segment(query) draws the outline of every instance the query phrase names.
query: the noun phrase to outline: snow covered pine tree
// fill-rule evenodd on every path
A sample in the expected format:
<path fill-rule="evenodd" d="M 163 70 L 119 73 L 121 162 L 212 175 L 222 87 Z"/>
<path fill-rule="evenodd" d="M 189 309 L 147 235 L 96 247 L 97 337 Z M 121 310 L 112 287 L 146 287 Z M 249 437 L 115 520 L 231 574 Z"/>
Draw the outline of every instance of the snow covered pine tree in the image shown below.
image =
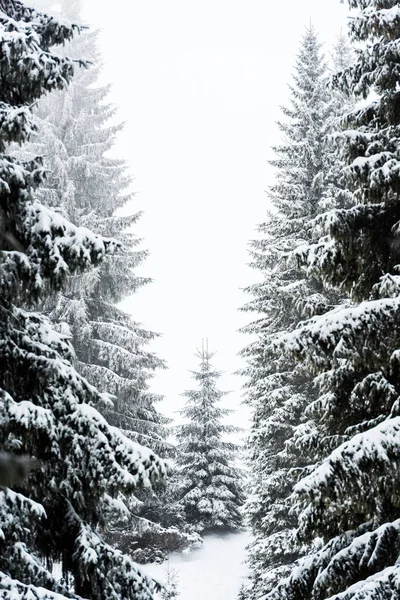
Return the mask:
<path fill-rule="evenodd" d="M 96 531 L 108 509 L 124 510 L 126 497 L 164 472 L 163 462 L 149 450 L 131 441 L 105 421 L 94 407 L 110 402 L 108 394 L 101 394 L 71 367 L 72 348 L 66 338 L 54 330 L 45 316 L 25 310 L 44 294 L 62 287 L 67 275 L 99 262 L 106 255 L 119 247 L 115 241 L 94 234 L 86 228 L 78 228 L 34 199 L 32 191 L 43 182 L 42 160 L 36 159 L 24 164 L 5 153 L 10 142 L 23 143 L 31 135 L 33 128 L 31 107 L 44 93 L 65 86 L 73 76 L 74 64 L 70 59 L 57 57 L 49 48 L 71 38 L 76 28 L 27 7 L 17 0 L 0 0 L 0 33 L 2 50 L 0 56 L 0 231 L 0 450 L 33 457 L 39 464 L 31 473 L 26 488 L 13 491 L 3 487 L 0 492 L 0 596 L 6 600 L 57 598 L 56 592 L 69 598 L 84 597 L 96 600 L 143 600 L 152 598 L 154 582 L 142 575 L 130 559 L 106 544 Z M 60 581 L 51 573 L 54 561 L 61 561 L 64 577 Z"/>
<path fill-rule="evenodd" d="M 35 111 L 38 131 L 29 144 L 24 145 L 23 154 L 30 156 L 43 155 L 45 164 L 51 173 L 35 194 L 46 206 L 55 207 L 73 223 L 87 226 L 96 233 L 114 236 L 123 242 L 123 247 L 109 256 L 95 269 L 69 277 L 67 287 L 46 301 L 44 309 L 59 330 L 71 336 L 76 356 L 74 367 L 92 384 L 101 391 L 107 391 L 115 396 L 113 406 L 108 406 L 102 411 L 108 422 L 122 430 L 127 437 L 150 447 L 165 459 L 174 448 L 167 440 L 167 419 L 156 409 L 161 396 L 149 391 L 149 381 L 156 369 L 164 367 L 164 363 L 146 347 L 157 336 L 139 324 L 117 305 L 151 280 L 136 275 L 136 269 L 148 254 L 138 249 L 138 239 L 131 231 L 141 213 L 118 217 L 115 213 L 133 199 L 133 194 L 128 192 L 131 182 L 126 161 L 108 156 L 122 126 L 109 123 L 117 111 L 107 100 L 111 86 L 99 86 L 98 81 L 103 66 L 98 46 L 98 31 L 89 29 L 70 42 L 63 53 L 75 57 L 84 56 L 91 61 L 90 68 L 80 70 L 67 88 L 40 100 Z M 200 543 L 198 538 L 181 531 L 182 518 L 169 504 L 169 478 L 150 489 L 141 489 L 130 502 L 131 514 L 107 523 L 106 540 L 128 553 L 139 563 L 163 559 L 169 552 Z M 81 19 L 81 1 L 61 0 L 59 7 L 62 17 L 78 23 Z M 51 0 L 37 0 L 40 6 L 49 7 L 53 4 Z"/>
<path fill-rule="evenodd" d="M 179 597 L 179 591 L 178 587 L 179 583 L 179 579 L 178 572 L 174 569 L 170 567 L 168 562 L 167 578 L 162 591 L 161 596 L 162 600 L 173 600 Z"/>
<path fill-rule="evenodd" d="M 399 225 L 400 219 L 399 191 L 400 187 L 400 4 L 392 0 L 349 0 L 350 7 L 359 11 L 350 21 L 350 36 L 361 45 L 356 65 L 338 76 L 337 83 L 369 101 L 350 112 L 343 121 L 343 129 L 336 137 L 344 143 L 342 152 L 348 163 L 345 173 L 348 185 L 355 193 L 359 202 L 354 208 L 332 211 L 323 218 L 328 235 L 301 253 L 310 269 L 332 285 L 346 289 L 351 293 L 355 304 L 312 319 L 291 335 L 283 337 L 278 343 L 307 363 L 312 370 L 320 372 L 321 396 L 309 409 L 318 421 L 320 466 L 296 485 L 294 500 L 302 510 L 298 534 L 301 539 L 310 540 L 318 536 L 325 544 L 321 550 L 302 560 L 295 570 L 268 595 L 268 599 L 392 600 L 400 597 L 400 501 L 399 488 L 400 466 L 400 263 Z M 373 90 L 375 98 L 367 98 Z"/>
<path fill-rule="evenodd" d="M 263 237 L 252 242 L 252 266 L 262 272 L 263 280 L 245 290 L 254 298 L 243 309 L 257 314 L 258 319 L 242 330 L 256 336 L 256 340 L 242 351 L 248 365 L 242 372 L 248 379 L 246 385 L 246 400 L 252 411 L 252 424 L 248 444 L 248 454 L 250 490 L 245 509 L 254 538 L 248 549 L 249 583 L 243 593 L 247 599 L 256 600 L 273 588 L 282 576 L 289 573 L 293 563 L 306 548 L 293 538 L 298 519 L 288 502 L 294 484 L 313 460 L 312 445 L 302 443 L 315 433 L 314 423 L 304 415 L 304 408 L 315 394 L 312 376 L 300 365 L 272 345 L 276 337 L 284 332 L 293 330 L 301 320 L 312 315 L 324 313 L 337 301 L 338 295 L 327 292 L 317 278 L 309 277 L 298 268 L 296 261 L 287 262 L 287 253 L 313 240 L 314 231 L 309 222 L 327 207 L 347 205 L 351 197 L 350 193 L 337 187 L 337 154 L 325 143 L 330 123 L 343 106 L 344 98 L 329 92 L 327 68 L 315 30 L 311 27 L 306 29 L 295 64 L 294 82 L 290 89 L 289 107 L 283 109 L 284 120 L 278 125 L 284 137 L 283 144 L 273 149 L 277 157 L 269 163 L 276 169 L 276 183 L 269 188 L 268 196 L 275 210 L 268 213 L 266 223 L 258 227 Z M 334 54 L 346 55 L 345 41 L 341 40 Z"/>
<path fill-rule="evenodd" d="M 37 117 L 38 133 L 24 151 L 45 156 L 45 165 L 52 173 L 37 192 L 38 199 L 48 206 L 56 206 L 72 223 L 86 226 L 98 234 L 118 237 L 124 246 L 106 258 L 98 268 L 69 278 L 68 286 L 46 304 L 46 312 L 63 332 L 70 333 L 77 358 L 76 369 L 101 391 L 106 390 L 115 396 L 114 407 L 108 407 L 105 415 L 110 423 L 123 429 L 134 440 L 153 447 L 159 453 L 166 452 L 166 420 L 157 410 L 155 404 L 162 398 L 148 391 L 149 381 L 155 370 L 164 366 L 163 361 L 145 348 L 156 335 L 146 330 L 116 305 L 150 281 L 135 274 L 136 267 L 142 263 L 148 253 L 137 249 L 138 240 L 131 230 L 141 213 L 117 216 L 116 212 L 132 200 L 133 194 L 128 191 L 131 182 L 126 161 L 108 156 L 122 125 L 109 124 L 117 109 L 106 100 L 111 86 L 99 86 L 97 82 L 101 71 L 101 57 L 97 45 L 98 31 L 88 30 L 68 45 L 68 56 L 84 57 L 91 62 L 90 68 L 79 71 L 68 88 L 41 100 L 35 113 Z M 60 13 L 73 22 L 80 22 L 80 1 L 61 0 Z M 38 0 L 42 6 L 51 5 L 51 0 Z"/>
<path fill-rule="evenodd" d="M 177 496 L 179 503 L 184 509 L 187 523 L 194 530 L 200 532 L 214 530 L 239 530 L 242 526 L 241 507 L 243 503 L 243 495 L 239 471 L 234 466 L 236 445 L 223 439 L 224 435 L 238 431 L 235 427 L 223 424 L 222 419 L 233 411 L 217 406 L 225 393 L 218 390 L 215 384 L 221 374 L 212 368 L 210 361 L 214 354 L 204 349 L 195 355 L 200 359 L 200 370 L 192 373 L 199 386 L 196 390 L 188 391 L 183 394 L 187 399 L 186 405 L 180 414 L 189 421 L 177 427 L 178 449 L 177 456 L 178 480 Z"/>

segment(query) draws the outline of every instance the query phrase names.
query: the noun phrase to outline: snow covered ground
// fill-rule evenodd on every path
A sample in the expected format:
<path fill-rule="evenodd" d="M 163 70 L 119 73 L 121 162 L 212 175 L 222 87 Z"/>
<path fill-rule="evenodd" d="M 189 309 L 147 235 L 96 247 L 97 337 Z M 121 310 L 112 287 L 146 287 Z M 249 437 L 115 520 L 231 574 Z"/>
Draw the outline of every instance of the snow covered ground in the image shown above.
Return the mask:
<path fill-rule="evenodd" d="M 250 539 L 249 532 L 205 536 L 202 548 L 192 551 L 189 555 L 177 554 L 171 554 L 169 561 L 170 571 L 174 570 L 178 575 L 179 600 L 235 600 L 241 585 L 242 579 L 246 573 L 246 568 L 244 564 L 245 548 Z M 165 582 L 168 569 L 168 561 L 158 565 L 153 564 L 144 566 L 143 570 L 161 583 Z"/>

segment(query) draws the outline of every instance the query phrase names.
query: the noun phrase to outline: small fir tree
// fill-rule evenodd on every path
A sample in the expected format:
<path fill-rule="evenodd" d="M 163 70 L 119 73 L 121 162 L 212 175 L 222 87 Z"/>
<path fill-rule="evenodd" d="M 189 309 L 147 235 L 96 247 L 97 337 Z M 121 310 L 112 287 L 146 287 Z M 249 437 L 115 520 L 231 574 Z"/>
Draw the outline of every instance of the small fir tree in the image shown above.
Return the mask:
<path fill-rule="evenodd" d="M 186 522 L 197 532 L 213 530 L 239 530 L 242 526 L 241 508 L 243 503 L 243 495 L 239 471 L 234 467 L 236 445 L 222 438 L 238 429 L 223 423 L 223 418 L 231 413 L 231 410 L 219 407 L 219 403 L 225 393 L 218 390 L 216 386 L 220 373 L 214 370 L 210 363 L 214 354 L 203 348 L 196 356 L 200 359 L 200 370 L 192 373 L 199 387 L 195 390 L 188 391 L 183 394 L 187 399 L 186 406 L 180 413 L 188 422 L 177 427 L 178 446 L 176 459 L 179 479 L 177 494 L 179 504 L 184 508 Z"/>
<path fill-rule="evenodd" d="M 167 578 L 165 583 L 161 592 L 161 596 L 162 600 L 173 600 L 180 596 L 179 589 L 179 579 L 178 572 L 174 569 L 170 567 L 168 562 Z"/>

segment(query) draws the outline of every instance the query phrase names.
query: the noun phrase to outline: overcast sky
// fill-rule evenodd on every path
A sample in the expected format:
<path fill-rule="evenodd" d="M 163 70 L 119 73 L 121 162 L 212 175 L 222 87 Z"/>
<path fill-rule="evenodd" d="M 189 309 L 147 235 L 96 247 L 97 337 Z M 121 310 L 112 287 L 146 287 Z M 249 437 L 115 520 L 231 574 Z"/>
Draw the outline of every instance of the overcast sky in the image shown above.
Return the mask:
<path fill-rule="evenodd" d="M 102 28 L 101 43 L 105 63 L 104 82 L 114 82 L 112 100 L 120 107 L 119 116 L 127 124 L 118 141 L 117 154 L 128 160 L 135 178 L 134 188 L 137 192 L 134 209 L 146 211 L 136 230 L 151 255 L 137 274 L 153 277 L 154 281 L 125 304 L 129 311 L 148 328 L 164 334 L 152 347 L 168 362 L 169 370 L 158 374 L 153 383 L 153 390 L 166 396 L 163 408 L 168 414 L 181 408 L 183 399 L 178 395 L 192 385 L 188 371 L 197 365 L 193 354 L 203 338 L 208 337 L 210 348 L 216 351 L 214 365 L 225 373 L 220 388 L 233 391 L 227 401 L 237 411 L 235 422 L 245 423 L 245 412 L 240 407 L 241 379 L 231 374 L 244 364 L 237 354 L 247 340 L 238 330 L 250 317 L 237 311 L 247 300 L 241 289 L 260 277 L 248 267 L 248 242 L 254 235 L 256 225 L 264 219 L 267 201 L 264 191 L 274 176 L 265 161 L 272 157 L 270 146 L 280 141 L 275 120 L 280 118 L 279 106 L 286 103 L 292 69 L 302 33 L 312 20 L 327 53 L 338 34 L 347 27 L 347 7 L 338 0 L 289 0 L 278 2 L 267 0 L 128 0 L 83 0 L 85 22 Z"/>

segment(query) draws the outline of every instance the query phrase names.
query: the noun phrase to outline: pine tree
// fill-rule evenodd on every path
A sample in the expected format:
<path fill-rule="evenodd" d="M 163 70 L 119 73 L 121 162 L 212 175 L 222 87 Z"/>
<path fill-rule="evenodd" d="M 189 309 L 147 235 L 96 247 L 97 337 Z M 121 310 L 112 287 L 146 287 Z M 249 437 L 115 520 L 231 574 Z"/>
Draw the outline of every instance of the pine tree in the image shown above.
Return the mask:
<path fill-rule="evenodd" d="M 105 421 L 96 408 L 110 402 L 108 394 L 99 392 L 75 371 L 70 361 L 74 353 L 68 339 L 53 329 L 48 319 L 33 309 L 36 302 L 51 290 L 59 291 L 65 283 L 67 276 L 99 263 L 107 254 L 120 251 L 117 242 L 73 225 L 60 214 L 42 205 L 34 193 L 43 183 L 45 173 L 39 157 L 24 163 L 6 152 L 11 142 L 24 143 L 34 131 L 31 107 L 44 93 L 64 88 L 71 79 L 76 62 L 52 52 L 51 47 L 69 40 L 77 29 L 27 7 L 17 0 L 0 0 L 1 71 L 0 113 L 0 450 L 5 453 L 31 457 L 35 463 L 25 486 L 12 491 L 4 486 L 0 491 L 0 596 L 6 600 L 37 598 L 84 597 L 95 600 L 150 599 L 154 585 L 129 558 L 114 550 L 103 541 L 96 529 L 104 523 L 105 514 L 113 509 L 126 510 L 125 501 L 140 485 L 149 485 L 150 481 L 164 472 L 164 463 L 148 449 L 134 443 Z M 65 578 L 58 580 L 52 573 L 53 561 L 61 561 Z"/>
<path fill-rule="evenodd" d="M 178 588 L 179 582 L 178 572 L 174 569 L 170 567 L 168 562 L 167 579 L 161 592 L 161 596 L 162 600 L 172 600 L 179 597 L 179 592 Z"/>
<path fill-rule="evenodd" d="M 370 92 L 375 92 L 376 98 L 351 111 L 342 121 L 343 130 L 336 136 L 348 165 L 344 172 L 347 184 L 359 201 L 353 208 L 331 211 L 322 219 L 328 235 L 303 252 L 309 268 L 330 284 L 348 290 L 355 304 L 310 320 L 290 336 L 284 336 L 276 343 L 304 361 L 311 369 L 320 373 L 321 395 L 311 408 L 318 423 L 321 464 L 296 486 L 294 500 L 301 509 L 298 536 L 306 540 L 319 536 L 324 543 L 321 550 L 305 558 L 291 575 L 265 598 L 272 599 L 296 599 L 387 600 L 399 597 L 400 501 L 397 484 L 400 470 L 399 290 L 399 246 L 397 242 L 399 217 L 399 147 L 400 141 L 399 82 L 399 45 L 400 5 L 392 0 L 350 0 L 349 5 L 359 11 L 350 22 L 351 36 L 360 46 L 357 63 L 335 79 L 342 89 L 350 89 L 367 101 Z"/>
<path fill-rule="evenodd" d="M 296 541 L 297 514 L 288 503 L 294 483 L 315 461 L 314 451 L 315 423 L 304 411 L 316 393 L 313 378 L 303 366 L 281 352 L 273 345 L 276 337 L 295 328 L 300 321 L 312 315 L 322 314 L 339 301 L 338 294 L 328 293 L 316 278 L 307 276 L 288 255 L 313 240 L 316 231 L 315 220 L 325 208 L 346 205 L 351 202 L 351 194 L 338 185 L 339 166 L 335 153 L 326 142 L 331 124 L 344 104 L 343 98 L 329 92 L 327 68 L 315 30 L 310 26 L 303 37 L 296 62 L 289 107 L 282 109 L 285 120 L 278 125 L 285 139 L 281 146 L 273 148 L 277 158 L 269 162 L 276 170 L 276 183 L 269 188 L 268 196 L 274 210 L 268 213 L 267 222 L 259 227 L 262 238 L 252 242 L 252 267 L 262 271 L 263 280 L 246 290 L 254 299 L 243 309 L 257 314 L 258 318 L 243 330 L 257 337 L 243 352 L 247 365 L 242 374 L 247 375 L 246 400 L 252 411 L 252 424 L 248 447 L 251 491 L 245 507 L 254 540 L 249 546 L 247 559 L 250 569 L 250 582 L 245 591 L 246 597 L 254 600 L 265 594 L 290 570 L 293 563 L 306 549 L 305 545 Z M 345 41 L 341 40 L 337 46 L 344 55 Z"/>
<path fill-rule="evenodd" d="M 113 406 L 107 406 L 103 413 L 111 424 L 118 427 L 131 439 L 152 447 L 164 458 L 173 454 L 173 445 L 168 442 L 167 420 L 156 408 L 162 396 L 149 392 L 149 381 L 156 369 L 165 367 L 163 361 L 145 347 L 157 336 L 136 322 L 115 304 L 132 294 L 149 281 L 134 274 L 148 253 L 137 249 L 138 241 L 132 230 L 141 214 L 132 214 L 125 217 L 118 216 L 117 210 L 125 207 L 134 197 L 128 190 L 131 182 L 126 161 L 108 157 L 122 126 L 112 124 L 116 110 L 107 100 L 111 86 L 99 86 L 97 82 L 101 71 L 101 58 L 97 43 L 98 31 L 85 32 L 67 48 L 75 56 L 85 55 L 91 62 L 90 68 L 79 73 L 68 89 L 39 103 L 37 112 L 39 132 L 29 151 L 42 153 L 51 172 L 46 187 L 40 189 L 40 200 L 50 206 L 55 205 L 71 220 L 85 225 L 97 232 L 116 236 L 124 241 L 124 249 L 103 262 L 96 270 L 70 278 L 68 288 L 46 302 L 45 309 L 57 327 L 71 336 L 77 359 L 75 365 L 78 371 L 100 390 L 106 390 L 114 395 Z M 199 540 L 181 530 L 182 521 L 178 512 L 175 521 L 167 504 L 169 500 L 169 481 L 164 481 L 151 489 L 140 490 L 130 504 L 131 513 L 108 523 L 106 539 L 141 563 L 164 559 L 169 552 L 199 544 Z M 61 15 L 75 21 L 80 20 L 80 0 L 60 2 Z M 42 4 L 49 5 L 48 0 L 42 0 Z"/>
<path fill-rule="evenodd" d="M 324 184 L 318 210 L 319 215 L 337 208 L 349 208 L 355 204 L 354 194 L 349 190 L 344 178 L 343 171 L 344 164 L 335 142 L 335 134 L 344 115 L 353 109 L 355 102 L 354 94 L 346 90 L 342 90 L 332 85 L 332 80 L 335 75 L 352 66 L 355 61 L 354 51 L 347 35 L 340 33 L 330 53 L 328 109 L 326 112 L 324 146 Z M 321 231 L 320 220 L 318 216 L 310 225 L 313 230 L 312 239 L 316 240 Z"/>
<path fill-rule="evenodd" d="M 178 484 L 176 466 L 169 464 L 168 477 L 154 484 L 151 489 L 140 490 L 130 504 L 130 514 L 108 523 L 106 539 L 111 543 L 129 555 L 137 562 L 141 564 L 165 561 L 169 554 L 173 552 L 180 552 L 201 547 L 202 539 L 198 533 L 188 529 L 186 521 L 184 508 L 177 502 L 176 491 Z"/>
<path fill-rule="evenodd" d="M 196 531 L 200 532 L 214 530 L 239 530 L 242 526 L 241 508 L 243 501 L 243 495 L 239 473 L 234 464 L 236 445 L 225 440 L 222 436 L 235 432 L 236 428 L 223 423 L 223 418 L 233 411 L 217 406 L 225 393 L 218 390 L 216 384 L 220 374 L 212 368 L 210 361 L 214 354 L 203 348 L 202 352 L 195 355 L 200 359 L 200 369 L 192 374 L 198 385 L 197 389 L 188 391 L 183 394 L 187 399 L 186 406 L 180 413 L 188 422 L 177 427 L 178 450 L 176 459 L 178 470 L 179 482 L 177 497 L 184 510 L 187 523 Z"/>
<path fill-rule="evenodd" d="M 47 303 L 46 311 L 62 331 L 71 335 L 77 358 L 76 369 L 100 390 L 106 390 L 115 396 L 114 407 L 109 407 L 105 415 L 110 423 L 121 428 L 134 440 L 153 447 L 160 453 L 168 454 L 166 420 L 155 407 L 162 397 L 149 391 L 149 381 L 156 369 L 164 367 L 164 362 L 145 347 L 157 336 L 136 322 L 125 312 L 115 305 L 130 296 L 150 280 L 136 276 L 135 271 L 148 253 L 137 249 L 138 240 L 132 231 L 141 213 L 118 216 L 118 210 L 126 206 L 134 196 L 129 190 L 131 179 L 126 161 L 108 156 L 122 127 L 109 122 L 115 117 L 116 109 L 106 100 L 111 86 L 99 86 L 97 82 L 101 71 L 101 59 L 97 44 L 98 31 L 88 30 L 67 48 L 72 56 L 85 56 L 91 63 L 90 68 L 80 72 L 68 89 L 42 100 L 37 111 L 39 132 L 29 151 L 44 154 L 46 166 L 51 172 L 46 185 L 39 190 L 38 197 L 45 205 L 57 207 L 72 222 L 88 227 L 97 233 L 116 237 L 123 241 L 123 248 L 104 261 L 101 266 L 90 272 L 70 278 L 68 287 Z M 60 7 L 63 18 L 68 17 L 74 22 L 80 21 L 80 1 L 62 0 Z M 42 0 L 43 5 L 49 4 L 48 0 Z"/>

